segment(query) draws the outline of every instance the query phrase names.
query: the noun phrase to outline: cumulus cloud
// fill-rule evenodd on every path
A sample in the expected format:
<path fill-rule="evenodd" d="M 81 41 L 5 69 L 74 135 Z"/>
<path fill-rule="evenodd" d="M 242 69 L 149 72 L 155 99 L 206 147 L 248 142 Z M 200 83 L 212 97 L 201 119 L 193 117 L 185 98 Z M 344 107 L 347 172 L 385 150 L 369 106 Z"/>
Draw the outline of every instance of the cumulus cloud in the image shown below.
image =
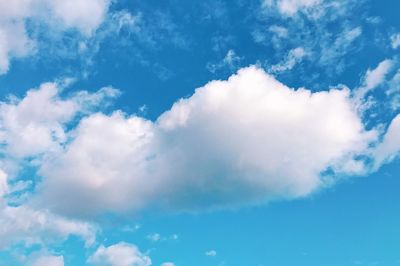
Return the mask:
<path fill-rule="evenodd" d="M 76 0 L 71 0 L 67 1 L 61 0 L 15 0 L 11 1 L 5 0 L 0 0 L 0 74 L 6 73 L 9 69 L 10 60 L 13 58 L 22 58 L 35 52 L 35 48 L 37 41 L 28 30 L 27 25 L 33 21 L 50 28 L 56 28 L 62 31 L 75 29 L 85 36 L 89 36 L 97 29 L 104 19 L 106 13 L 110 4 L 110 0 L 88 0 L 84 1 Z"/>
<path fill-rule="evenodd" d="M 362 154 L 376 137 L 376 131 L 366 131 L 346 89 L 334 89 L 315 93 L 303 88 L 296 90 L 287 87 L 260 69 L 250 67 L 241 70 L 226 81 L 214 81 L 199 89 L 189 98 L 180 100 L 154 122 L 135 116 L 129 116 L 118 111 L 108 115 L 97 113 L 82 119 L 72 134 L 73 138 L 60 153 L 54 154 L 43 163 L 39 171 L 44 180 L 39 186 L 36 200 L 55 210 L 70 214 L 94 214 L 106 211 L 118 211 L 135 210 L 151 206 L 181 210 L 193 210 L 254 204 L 281 198 L 287 199 L 306 196 L 331 183 L 333 176 L 327 177 L 326 171 L 348 174 L 361 173 L 365 164 L 356 156 Z"/>
<path fill-rule="evenodd" d="M 107 247 L 101 246 L 90 256 L 87 262 L 93 265 L 100 266 L 151 266 L 151 259 L 147 256 L 139 251 L 139 249 L 134 245 L 125 242 L 121 242 Z"/>

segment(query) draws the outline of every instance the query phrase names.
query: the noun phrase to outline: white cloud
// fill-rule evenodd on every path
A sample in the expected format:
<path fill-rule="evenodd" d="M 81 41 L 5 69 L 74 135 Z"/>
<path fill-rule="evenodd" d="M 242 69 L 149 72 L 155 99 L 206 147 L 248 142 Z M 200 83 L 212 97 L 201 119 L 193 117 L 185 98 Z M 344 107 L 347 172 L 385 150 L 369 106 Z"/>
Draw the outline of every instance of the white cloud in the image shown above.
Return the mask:
<path fill-rule="evenodd" d="M 386 89 L 386 96 L 389 97 L 390 101 L 391 109 L 394 111 L 398 110 L 400 107 L 400 69 L 398 69 L 393 76 L 388 82 L 389 87 L 387 91 Z"/>
<path fill-rule="evenodd" d="M 209 250 L 211 251 L 206 251 L 205 254 L 206 256 L 211 257 L 215 257 L 217 254 L 218 253 L 214 250 Z"/>
<path fill-rule="evenodd" d="M 153 242 L 157 242 L 161 240 L 161 238 L 160 234 L 156 233 L 152 234 L 151 234 L 146 237 L 147 239 Z"/>
<path fill-rule="evenodd" d="M 156 206 L 165 208 L 191 210 L 256 204 L 274 199 L 303 197 L 331 183 L 324 178 L 322 173 L 329 169 L 346 173 L 346 169 L 362 173 L 364 163 L 355 159 L 376 137 L 375 131 L 367 132 L 352 102 L 348 90 L 331 90 L 314 93 L 305 89 L 292 90 L 258 68 L 252 67 L 243 69 L 226 81 L 214 81 L 199 89 L 189 98 L 179 100 L 155 122 L 117 112 L 110 115 L 94 114 L 82 120 L 73 133 L 74 138 L 60 154 L 54 154 L 45 161 L 40 170 L 44 182 L 39 185 L 38 200 L 52 209 L 71 214 L 89 215 L 105 211 L 121 211 Z M 359 166 L 349 168 L 350 164 Z"/>
<path fill-rule="evenodd" d="M 1 150 L 9 155 L 17 157 L 25 157 L 36 156 L 45 153 L 53 152 L 60 149 L 60 144 L 64 143 L 67 139 L 65 131 L 65 124 L 70 121 L 80 112 L 85 112 L 102 102 L 107 98 L 116 96 L 118 91 L 111 88 L 104 88 L 95 93 L 90 93 L 83 91 L 78 92 L 74 97 L 64 100 L 59 97 L 60 89 L 61 84 L 53 83 L 46 83 L 41 85 L 38 89 L 29 90 L 24 98 L 20 100 L 14 97 L 8 102 L 0 102 L 0 143 L 5 146 Z"/>
<path fill-rule="evenodd" d="M 37 258 L 32 262 L 27 265 L 31 266 L 64 266 L 64 260 L 63 256 L 56 256 L 48 255 L 44 255 Z"/>
<path fill-rule="evenodd" d="M 376 68 L 372 70 L 368 70 L 365 76 L 365 88 L 369 90 L 374 88 L 381 84 L 384 81 L 387 74 L 390 71 L 393 64 L 393 61 L 387 59 L 381 62 L 380 62 Z"/>
<path fill-rule="evenodd" d="M 273 25 L 269 27 L 269 31 L 274 33 L 275 34 L 280 38 L 287 38 L 288 36 L 288 29 L 284 27 L 276 25 Z"/>
<path fill-rule="evenodd" d="M 69 121 L 76 113 L 78 106 L 72 101 L 63 101 L 58 98 L 58 90 L 56 84 L 50 83 L 42 85 L 39 90 L 30 90 L 24 99 L 18 102 L 0 103 L 1 134 L 2 132 L 1 141 L 7 144 L 7 153 L 19 157 L 35 155 L 53 149 L 55 144 L 65 141 L 66 137 L 63 128 L 62 124 Z"/>
<path fill-rule="evenodd" d="M 396 48 L 400 47 L 400 33 L 396 33 L 398 34 L 394 34 L 390 37 L 391 41 L 391 45 L 393 49 L 398 49 Z"/>
<path fill-rule="evenodd" d="M 386 133 L 383 138 L 383 140 L 373 151 L 373 156 L 375 160 L 375 169 L 377 169 L 384 163 L 389 162 L 396 158 L 399 154 L 400 150 L 400 115 L 397 115 L 392 121 L 388 128 Z"/>
<path fill-rule="evenodd" d="M 389 87 L 387 91 L 386 90 L 386 95 L 391 96 L 400 92 L 400 70 L 399 68 L 390 80 L 389 83 Z"/>
<path fill-rule="evenodd" d="M 279 61 L 288 55 L 288 49 L 295 47 L 303 47 L 307 53 L 308 64 L 303 64 L 307 69 L 301 69 L 307 71 L 307 75 L 302 75 L 298 77 L 307 83 L 317 79 L 321 75 L 332 77 L 336 74 L 341 73 L 345 70 L 347 66 L 352 64 L 352 57 L 365 46 L 362 45 L 368 41 L 367 36 L 362 34 L 363 30 L 359 22 L 362 18 L 354 20 L 353 10 L 357 8 L 357 1 L 304 1 L 298 0 L 294 1 L 264 0 L 261 9 L 257 13 L 259 17 L 260 26 L 256 26 L 252 33 L 254 41 L 263 45 L 274 48 L 273 57 Z M 318 82 L 313 82 L 314 86 L 321 86 L 317 89 L 322 89 L 329 85 L 321 84 L 321 78 Z M 293 8 L 286 8 L 286 10 L 293 10 L 285 13 L 285 5 Z M 309 65 L 313 69 L 317 66 L 316 71 L 310 71 Z M 271 26 L 271 22 L 274 22 L 273 26 Z M 330 26 L 335 24 L 335 28 Z"/>
<path fill-rule="evenodd" d="M 44 25 L 47 27 L 63 31 L 71 29 L 76 29 L 83 35 L 88 37 L 97 29 L 104 19 L 106 13 L 110 4 L 110 0 L 88 0 L 84 1 L 76 0 L 71 0 L 67 1 L 61 0 L 15 0 L 11 1 L 5 0 L 0 0 L 0 74 L 6 73 L 9 69 L 10 60 L 13 58 L 22 58 L 34 53 L 38 41 L 27 31 L 27 25 L 33 21 Z"/>
<path fill-rule="evenodd" d="M 360 28 L 359 26 L 344 32 L 344 39 L 349 43 L 353 42 L 354 40 L 361 36 L 362 32 L 361 26 Z"/>
<path fill-rule="evenodd" d="M 175 266 L 175 264 L 171 262 L 164 262 L 166 263 L 162 263 L 161 266 Z"/>
<path fill-rule="evenodd" d="M 7 176 L 0 168 L 0 204 L 2 204 L 2 197 L 8 193 L 9 192 L 9 188 L 7 180 Z"/>
<path fill-rule="evenodd" d="M 236 53 L 233 49 L 230 49 L 222 60 L 223 61 L 221 61 L 217 63 L 208 63 L 206 67 L 210 72 L 214 73 L 218 70 L 223 69 L 221 68 L 227 67 L 232 71 L 233 71 L 239 66 L 241 59 Z"/>
<path fill-rule="evenodd" d="M 290 50 L 287 56 L 284 61 L 278 64 L 271 66 L 269 70 L 272 73 L 278 73 L 290 70 L 298 63 L 301 62 L 306 55 L 306 53 L 303 47 L 297 47 L 297 48 Z"/>
<path fill-rule="evenodd" d="M 147 256 L 140 252 L 138 248 L 134 245 L 122 242 L 108 247 L 101 246 L 97 249 L 95 253 L 88 258 L 88 263 L 98 266 L 151 266 L 151 259 Z"/>
<path fill-rule="evenodd" d="M 83 1 L 79 0 L 45 0 L 46 6 L 49 6 L 55 18 L 61 20 L 66 28 L 76 28 L 86 35 L 90 35 L 93 31 L 97 29 L 104 19 L 110 3 L 110 0 L 87 0 Z"/>
<path fill-rule="evenodd" d="M 339 72 L 343 70 L 344 66 L 343 67 L 344 62 L 342 61 L 344 56 L 348 53 L 356 48 L 354 44 L 362 35 L 362 28 L 359 26 L 354 27 L 350 27 L 345 24 L 343 29 L 334 36 L 332 41 L 332 34 L 328 32 L 327 33 L 325 28 L 321 28 L 321 39 L 317 41 L 319 42 L 318 45 L 321 49 L 317 55 L 320 57 L 315 60 L 320 63 L 322 66 L 334 68 Z M 316 34 L 311 32 L 310 34 Z"/>
<path fill-rule="evenodd" d="M 26 31 L 24 24 L 21 22 L 3 22 L 0 18 L 0 75 L 8 72 L 9 68 L 9 63 L 10 57 L 14 57 L 19 58 L 27 56 L 29 54 L 34 52 L 35 42 L 28 37 Z M 2 6 L 0 1 L 0 10 Z"/>
<path fill-rule="evenodd" d="M 96 228 L 92 225 L 88 223 L 75 220 L 70 220 L 43 210 L 36 210 L 26 206 L 13 207 L 9 206 L 2 206 L 0 210 L 0 249 L 14 244 L 23 243 L 24 245 L 39 244 L 44 244 L 67 239 L 68 236 L 75 235 L 84 240 L 87 247 L 94 243 L 96 235 Z"/>
<path fill-rule="evenodd" d="M 149 241 L 153 242 L 166 241 L 174 241 L 178 240 L 179 236 L 177 234 L 173 234 L 167 237 L 165 236 L 161 236 L 161 235 L 157 233 L 153 233 L 146 236 L 146 237 Z"/>
<path fill-rule="evenodd" d="M 296 14 L 299 11 L 310 9 L 320 4 L 322 0 L 264 0 L 263 5 L 267 7 L 276 6 L 281 14 L 287 16 L 292 16 Z"/>
<path fill-rule="evenodd" d="M 363 85 L 359 88 L 356 89 L 354 93 L 356 99 L 360 100 L 365 97 L 368 93 L 380 85 L 386 80 L 385 78 L 392 68 L 393 64 L 393 60 L 386 59 L 379 63 L 377 67 L 374 69 L 368 69 L 363 79 Z"/>

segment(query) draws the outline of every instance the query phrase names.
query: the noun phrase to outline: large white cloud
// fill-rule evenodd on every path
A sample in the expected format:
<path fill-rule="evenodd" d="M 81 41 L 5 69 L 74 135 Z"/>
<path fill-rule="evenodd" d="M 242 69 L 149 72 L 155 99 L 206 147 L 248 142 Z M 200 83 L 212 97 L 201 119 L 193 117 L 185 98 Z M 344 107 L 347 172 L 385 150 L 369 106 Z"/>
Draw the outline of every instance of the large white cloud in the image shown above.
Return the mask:
<path fill-rule="evenodd" d="M 250 67 L 241 70 L 226 81 L 214 81 L 199 89 L 189 98 L 179 100 L 155 122 L 117 112 L 110 115 L 94 114 L 82 120 L 74 132 L 74 138 L 64 151 L 54 155 L 41 166 L 40 173 L 44 178 L 38 192 L 39 201 L 55 210 L 71 214 L 83 214 L 134 209 L 151 206 L 167 208 L 191 210 L 259 203 L 278 198 L 292 198 L 306 196 L 332 182 L 333 174 L 326 173 L 355 174 L 365 171 L 364 163 L 355 159 L 366 151 L 369 144 L 376 139 L 376 132 L 365 130 L 347 89 L 335 89 L 314 93 L 303 88 L 296 90 L 287 87 L 259 69 Z"/>
<path fill-rule="evenodd" d="M 89 257 L 88 262 L 89 264 L 99 266 L 151 266 L 151 259 L 147 256 L 139 251 L 139 249 L 134 245 L 125 242 L 121 242 L 107 247 L 101 246 L 96 250 L 96 252 Z"/>
<path fill-rule="evenodd" d="M 63 31 L 66 30 L 75 29 L 80 32 L 83 36 L 90 36 L 100 25 L 104 19 L 110 4 L 110 0 L 87 0 L 83 1 L 77 0 L 0 0 L 0 74 L 6 73 L 9 69 L 10 60 L 15 57 L 18 58 L 24 57 L 35 52 L 35 47 L 37 40 L 33 38 L 26 28 L 29 21 L 34 21 L 47 27 Z"/>

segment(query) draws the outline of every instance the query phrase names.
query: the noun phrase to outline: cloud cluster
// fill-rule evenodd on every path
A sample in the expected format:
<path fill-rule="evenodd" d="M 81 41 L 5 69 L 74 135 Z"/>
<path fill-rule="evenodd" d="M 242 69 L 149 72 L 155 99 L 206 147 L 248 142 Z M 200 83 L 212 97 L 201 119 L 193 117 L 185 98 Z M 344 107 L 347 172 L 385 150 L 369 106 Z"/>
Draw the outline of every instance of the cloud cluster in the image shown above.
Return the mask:
<path fill-rule="evenodd" d="M 107 211 L 120 211 L 135 210 L 151 206 L 177 210 L 194 210 L 236 206 L 261 203 L 270 200 L 282 198 L 286 199 L 306 196 L 331 183 L 336 174 L 361 174 L 368 168 L 358 155 L 364 154 L 377 135 L 376 130 L 366 131 L 347 89 L 335 89 L 314 93 L 303 88 L 296 90 L 287 87 L 259 68 L 250 67 L 241 70 L 226 81 L 214 81 L 199 89 L 190 97 L 176 102 L 170 110 L 164 113 L 154 122 L 134 115 L 130 116 L 117 111 L 109 115 L 96 113 L 83 118 L 71 133 L 72 139 L 62 150 L 49 156 L 40 167 L 39 173 L 44 181 L 39 185 L 36 201 L 56 211 L 72 215 L 98 214 Z"/>
<path fill-rule="evenodd" d="M 5 0 L 0 0 L 0 74 L 4 74 L 9 70 L 10 60 L 15 57 L 18 58 L 24 57 L 35 52 L 35 48 L 37 41 L 28 28 L 28 23 L 37 23 L 47 27 L 63 31 L 68 30 L 76 30 L 85 36 L 89 36 L 97 29 L 104 19 L 110 4 L 110 0 L 84 0 L 86 1 L 74 0 L 67 1 L 61 0 L 15 0 L 11 1 Z"/>

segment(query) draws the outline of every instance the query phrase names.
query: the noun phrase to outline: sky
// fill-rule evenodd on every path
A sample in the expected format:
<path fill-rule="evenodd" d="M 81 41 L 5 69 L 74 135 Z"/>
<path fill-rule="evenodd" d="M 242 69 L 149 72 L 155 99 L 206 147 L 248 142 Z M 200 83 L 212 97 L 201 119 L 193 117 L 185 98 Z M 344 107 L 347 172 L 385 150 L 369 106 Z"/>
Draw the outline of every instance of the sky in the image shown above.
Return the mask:
<path fill-rule="evenodd" d="M 303 266 L 400 265 L 400 159 L 400 21 L 398 17 L 400 3 L 396 0 L 215 0 L 192 1 L 171 0 L 0 0 L 0 266 L 81 266 Z"/>

